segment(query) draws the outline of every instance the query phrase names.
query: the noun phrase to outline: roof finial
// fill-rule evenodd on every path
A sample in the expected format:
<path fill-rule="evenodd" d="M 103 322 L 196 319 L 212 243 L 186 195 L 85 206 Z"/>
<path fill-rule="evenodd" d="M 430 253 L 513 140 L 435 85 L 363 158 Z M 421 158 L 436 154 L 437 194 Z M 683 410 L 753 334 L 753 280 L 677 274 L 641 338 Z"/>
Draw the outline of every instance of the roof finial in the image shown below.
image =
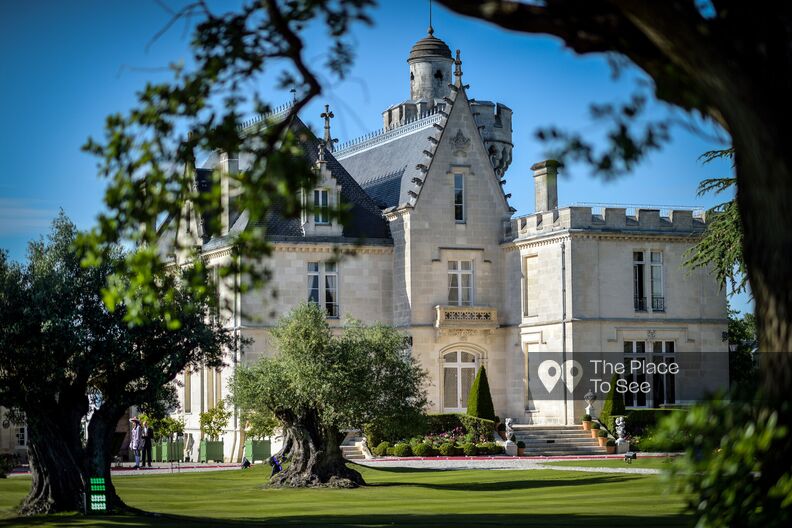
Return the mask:
<path fill-rule="evenodd" d="M 433 36 L 434 30 L 432 24 L 432 0 L 429 0 L 429 21 L 428 34 L 429 36 Z"/>
<path fill-rule="evenodd" d="M 460 56 L 460 51 L 458 48 L 456 51 L 456 58 L 454 62 L 455 66 L 454 76 L 456 77 L 456 85 L 461 87 L 462 81 L 462 71 L 461 66 L 462 62 Z"/>
<path fill-rule="evenodd" d="M 329 106 L 327 103 L 325 106 L 325 112 L 321 113 L 320 117 L 324 118 L 324 144 L 332 153 L 334 144 L 339 141 L 336 139 L 332 139 L 331 135 L 330 126 L 330 120 L 335 117 L 332 111 L 329 110 Z"/>

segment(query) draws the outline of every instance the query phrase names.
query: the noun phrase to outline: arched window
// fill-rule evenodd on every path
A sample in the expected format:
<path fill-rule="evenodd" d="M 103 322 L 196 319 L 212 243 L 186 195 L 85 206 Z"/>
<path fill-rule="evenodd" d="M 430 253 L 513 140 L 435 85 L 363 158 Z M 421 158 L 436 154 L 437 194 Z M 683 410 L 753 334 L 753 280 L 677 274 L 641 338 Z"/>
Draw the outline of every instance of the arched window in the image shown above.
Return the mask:
<path fill-rule="evenodd" d="M 445 353 L 443 357 L 443 406 L 445 412 L 466 412 L 468 398 L 476 373 L 478 365 L 477 358 L 473 353 L 459 350 Z"/>

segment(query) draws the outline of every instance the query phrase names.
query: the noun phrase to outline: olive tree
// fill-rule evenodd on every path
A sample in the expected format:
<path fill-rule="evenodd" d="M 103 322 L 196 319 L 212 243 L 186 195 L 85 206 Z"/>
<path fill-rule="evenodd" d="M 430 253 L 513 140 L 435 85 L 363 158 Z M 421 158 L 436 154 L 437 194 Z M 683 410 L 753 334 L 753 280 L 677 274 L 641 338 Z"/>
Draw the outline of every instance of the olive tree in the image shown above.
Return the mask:
<path fill-rule="evenodd" d="M 343 438 L 342 429 L 361 428 L 370 421 L 420 414 L 427 403 L 423 387 L 425 375 L 405 348 L 405 336 L 385 325 L 366 326 L 358 322 L 349 322 L 338 337 L 333 335 L 320 308 L 312 304 L 304 304 L 297 307 L 280 321 L 273 333 L 277 346 L 277 353 L 252 365 L 238 367 L 231 387 L 234 402 L 244 411 L 258 411 L 274 415 L 284 433 L 284 449 L 282 453 L 289 461 L 288 468 L 273 477 L 271 485 L 294 487 L 318 486 L 353 487 L 364 483 L 362 476 L 355 470 L 346 466 L 339 446 Z"/>

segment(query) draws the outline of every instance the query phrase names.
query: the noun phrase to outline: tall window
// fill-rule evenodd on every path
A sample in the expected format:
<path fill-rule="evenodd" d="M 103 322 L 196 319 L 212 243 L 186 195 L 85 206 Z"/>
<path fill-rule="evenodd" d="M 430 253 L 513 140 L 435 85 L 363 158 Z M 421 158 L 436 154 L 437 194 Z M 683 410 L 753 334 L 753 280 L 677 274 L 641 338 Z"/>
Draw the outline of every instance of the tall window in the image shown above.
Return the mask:
<path fill-rule="evenodd" d="M 456 306 L 469 306 L 473 304 L 473 272 L 472 261 L 448 261 L 448 304 Z"/>
<path fill-rule="evenodd" d="M 329 192 L 325 189 L 314 189 L 314 218 L 315 224 L 330 224 L 329 215 Z"/>
<path fill-rule="evenodd" d="M 663 256 L 661 252 L 656 252 L 652 251 L 650 254 L 650 273 L 652 304 L 652 311 L 664 311 L 665 307 L 663 289 L 663 272 L 662 268 L 663 264 Z"/>
<path fill-rule="evenodd" d="M 462 351 L 447 352 L 443 357 L 444 362 L 443 367 L 443 404 L 445 412 L 465 412 L 467 408 L 467 400 L 475 377 L 476 369 L 475 355 Z"/>
<path fill-rule="evenodd" d="M 308 302 L 316 304 L 320 304 L 320 291 L 319 287 L 320 281 L 319 262 L 308 262 L 307 265 L 308 289 Z"/>
<path fill-rule="evenodd" d="M 19 426 L 16 430 L 16 447 L 23 447 L 27 446 L 27 431 L 26 426 Z"/>
<path fill-rule="evenodd" d="M 338 287 L 338 281 L 337 264 L 334 262 L 325 262 L 325 286 L 324 291 L 325 297 L 324 302 L 326 311 L 328 317 L 339 317 L 339 309 L 337 293 Z"/>
<path fill-rule="evenodd" d="M 455 221 L 458 223 L 465 223 L 464 191 L 464 175 L 459 173 L 454 173 L 454 209 Z"/>
<path fill-rule="evenodd" d="M 644 281 L 644 271 L 645 267 L 644 260 L 644 253 L 642 251 L 633 253 L 633 272 L 634 294 L 634 307 L 635 311 L 646 311 L 646 301 Z"/>
<path fill-rule="evenodd" d="M 320 306 L 324 306 L 328 317 L 336 318 L 340 316 L 338 296 L 338 267 L 336 262 L 327 262 L 323 263 L 324 273 L 321 272 L 320 262 L 308 262 L 307 267 L 308 289 L 308 301 Z"/>
<path fill-rule="evenodd" d="M 536 266 L 538 255 L 531 255 L 523 258 L 523 316 L 532 316 L 537 314 L 537 304 L 536 299 L 531 297 L 537 290 L 537 271 Z"/>
<path fill-rule="evenodd" d="M 630 362 L 634 360 L 644 362 L 649 359 L 656 364 L 663 363 L 670 364 L 675 361 L 675 341 L 624 341 L 625 364 L 627 365 L 627 374 L 625 378 L 628 383 L 635 382 L 642 383 L 647 381 L 647 374 L 640 372 L 631 374 Z M 625 406 L 630 407 L 655 407 L 675 403 L 675 375 L 668 373 L 663 374 L 655 373 L 651 375 L 651 393 L 648 395 L 639 390 L 637 393 L 625 392 Z"/>
<path fill-rule="evenodd" d="M 191 383 L 192 375 L 189 370 L 185 370 L 184 375 L 184 384 L 183 388 L 184 392 L 183 399 L 184 405 L 184 413 L 191 413 L 191 392 L 192 394 Z"/>

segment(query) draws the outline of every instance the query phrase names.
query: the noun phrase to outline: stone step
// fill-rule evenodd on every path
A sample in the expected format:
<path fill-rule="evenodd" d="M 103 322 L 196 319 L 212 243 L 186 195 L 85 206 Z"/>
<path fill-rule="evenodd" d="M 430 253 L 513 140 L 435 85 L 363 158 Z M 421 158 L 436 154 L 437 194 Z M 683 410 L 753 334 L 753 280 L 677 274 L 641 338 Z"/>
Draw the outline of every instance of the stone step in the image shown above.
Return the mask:
<path fill-rule="evenodd" d="M 540 425 L 518 424 L 513 424 L 512 428 L 515 430 L 552 430 L 556 431 L 571 430 L 582 430 L 582 425 Z"/>

